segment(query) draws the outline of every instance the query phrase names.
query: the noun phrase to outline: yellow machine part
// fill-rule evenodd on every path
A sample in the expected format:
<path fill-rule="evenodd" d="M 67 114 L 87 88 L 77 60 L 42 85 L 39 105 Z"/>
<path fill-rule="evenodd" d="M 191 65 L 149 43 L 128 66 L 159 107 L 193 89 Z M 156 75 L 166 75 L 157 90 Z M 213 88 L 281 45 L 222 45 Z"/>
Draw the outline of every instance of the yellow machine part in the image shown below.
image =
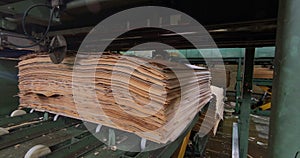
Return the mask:
<path fill-rule="evenodd" d="M 189 140 L 191 133 L 191 131 L 189 131 L 185 137 L 181 145 L 177 150 L 173 156 L 171 157 L 174 158 L 184 158 L 185 153 Z"/>
<path fill-rule="evenodd" d="M 271 108 L 271 102 L 267 102 L 269 103 L 264 104 L 259 107 L 261 110 L 267 110 Z M 266 92 L 270 95 L 272 95 L 272 92 L 271 92 L 269 87 L 265 86 L 259 86 L 262 90 Z"/>
<path fill-rule="evenodd" d="M 261 89 L 271 95 L 272 95 L 272 92 L 271 92 L 269 87 L 265 86 L 259 86 Z"/>
<path fill-rule="evenodd" d="M 267 110 L 271 108 L 271 102 L 264 104 L 259 107 L 261 110 Z"/>

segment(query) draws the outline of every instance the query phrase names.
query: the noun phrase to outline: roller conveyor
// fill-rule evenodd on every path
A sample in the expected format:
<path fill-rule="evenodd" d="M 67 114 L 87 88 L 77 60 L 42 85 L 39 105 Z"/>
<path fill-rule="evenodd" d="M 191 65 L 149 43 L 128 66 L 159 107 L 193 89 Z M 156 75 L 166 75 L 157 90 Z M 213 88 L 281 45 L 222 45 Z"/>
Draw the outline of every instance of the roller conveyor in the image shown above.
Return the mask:
<path fill-rule="evenodd" d="M 59 116 L 55 122 L 55 115 L 47 113 L 37 112 L 29 113 L 20 116 L 10 117 L 2 117 L 0 120 L 0 127 L 8 131 L 9 132 L 0 136 L 0 153 L 1 157 L 24 157 L 35 146 L 42 145 L 47 148 L 50 152 L 42 157 L 90 157 L 88 158 L 97 157 L 128 157 L 126 158 L 135 157 L 170 157 L 177 149 L 181 145 L 182 141 L 198 120 L 199 116 L 197 115 L 192 122 L 180 137 L 175 141 L 162 148 L 151 151 L 142 152 L 140 144 L 141 138 L 133 134 L 125 133 L 122 131 L 103 126 L 99 132 L 93 134 L 87 130 L 84 124 L 88 124 L 96 130 L 98 125 L 90 123 L 85 123 L 80 120 L 73 119 L 61 116 Z M 119 150 L 120 145 L 130 149 L 141 152 L 131 152 Z M 145 145 L 147 147 L 158 144 L 148 141 Z M 98 137 L 102 141 L 97 140 Z"/>

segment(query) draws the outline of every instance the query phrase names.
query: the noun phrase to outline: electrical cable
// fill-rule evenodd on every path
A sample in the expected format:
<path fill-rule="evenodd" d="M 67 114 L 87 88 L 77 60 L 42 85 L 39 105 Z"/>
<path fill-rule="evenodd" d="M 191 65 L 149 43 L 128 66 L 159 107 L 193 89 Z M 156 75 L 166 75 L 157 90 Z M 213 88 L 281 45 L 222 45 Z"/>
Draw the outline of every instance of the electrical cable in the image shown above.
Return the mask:
<path fill-rule="evenodd" d="M 37 7 L 46 7 L 50 9 L 51 9 L 51 6 L 46 4 L 34 4 L 36 5 L 32 5 L 28 8 L 26 10 L 23 15 L 22 20 L 22 27 L 25 35 L 30 36 L 27 31 L 26 28 L 26 17 L 27 17 L 29 12 L 33 9 Z M 51 16 L 51 12 L 50 14 L 50 18 L 52 21 Z"/>
<path fill-rule="evenodd" d="M 42 4 L 36 4 L 31 6 L 24 12 L 22 20 L 22 25 L 24 33 L 28 38 L 32 39 L 34 43 L 30 45 L 18 45 L 10 42 L 7 44 L 14 46 L 14 47 L 23 48 L 27 48 L 35 46 L 40 44 L 46 37 L 50 29 L 52 22 L 56 7 L 52 8 L 51 7 L 50 5 Z M 34 41 L 37 39 L 35 39 L 31 36 L 28 33 L 25 26 L 26 20 L 26 18 L 28 14 L 32 9 L 38 7 L 42 7 L 40 6 L 46 7 L 50 9 L 50 16 L 48 21 L 48 25 L 44 33 L 43 34 L 42 38 L 38 39 L 40 40 Z"/>

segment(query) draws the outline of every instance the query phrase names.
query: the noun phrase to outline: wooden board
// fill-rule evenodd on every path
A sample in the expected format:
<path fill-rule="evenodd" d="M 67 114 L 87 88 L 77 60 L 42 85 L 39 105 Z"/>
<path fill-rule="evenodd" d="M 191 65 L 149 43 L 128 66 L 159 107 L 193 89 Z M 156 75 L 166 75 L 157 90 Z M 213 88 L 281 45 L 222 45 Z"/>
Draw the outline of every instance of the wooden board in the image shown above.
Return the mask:
<path fill-rule="evenodd" d="M 198 112 L 211 99 L 210 82 L 210 73 L 204 68 L 175 63 L 111 54 L 105 54 L 100 58 L 77 57 L 75 67 L 74 64 L 75 59 L 74 55 L 69 56 L 60 64 L 52 64 L 48 55 L 38 54 L 40 55 L 26 55 L 18 65 L 19 71 L 20 106 L 34 109 L 40 111 L 46 111 L 111 127 L 134 133 L 149 140 L 160 143 L 165 143 L 175 140 Z"/>
<path fill-rule="evenodd" d="M 268 68 L 254 68 L 253 78 L 266 79 L 273 79 L 273 70 Z"/>

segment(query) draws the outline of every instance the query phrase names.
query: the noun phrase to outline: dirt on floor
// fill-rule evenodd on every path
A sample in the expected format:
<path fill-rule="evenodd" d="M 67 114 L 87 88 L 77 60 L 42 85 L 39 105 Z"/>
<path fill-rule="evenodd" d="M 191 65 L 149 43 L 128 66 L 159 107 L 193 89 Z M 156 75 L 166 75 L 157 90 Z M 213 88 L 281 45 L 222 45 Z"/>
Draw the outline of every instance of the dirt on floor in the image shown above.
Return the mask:
<path fill-rule="evenodd" d="M 237 122 L 237 117 L 235 116 L 230 116 L 232 117 L 227 117 L 221 122 L 220 122 L 218 130 L 216 135 L 214 136 L 209 137 L 208 142 L 206 147 L 205 158 L 230 158 L 232 154 L 232 126 L 233 122 Z M 258 122 L 253 119 L 253 117 L 250 117 L 251 121 L 250 122 L 249 140 L 248 155 L 249 158 L 263 158 L 267 157 L 267 142 L 268 142 L 266 133 L 268 133 L 268 124 L 266 121 L 262 122 Z"/>

